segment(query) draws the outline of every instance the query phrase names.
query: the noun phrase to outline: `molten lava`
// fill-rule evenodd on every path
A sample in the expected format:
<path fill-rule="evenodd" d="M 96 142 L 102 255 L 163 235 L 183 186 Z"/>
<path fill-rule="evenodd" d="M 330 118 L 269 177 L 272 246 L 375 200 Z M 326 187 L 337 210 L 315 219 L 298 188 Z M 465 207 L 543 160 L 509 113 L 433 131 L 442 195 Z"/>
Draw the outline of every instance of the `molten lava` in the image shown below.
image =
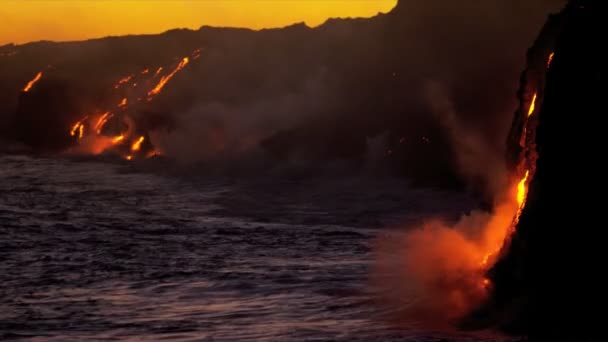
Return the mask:
<path fill-rule="evenodd" d="M 547 68 L 550 68 L 551 64 L 553 60 L 554 56 L 555 53 L 553 52 L 549 55 L 547 63 Z"/>
<path fill-rule="evenodd" d="M 525 175 L 523 179 L 519 182 L 517 189 L 517 201 L 520 209 L 523 209 L 527 195 L 527 183 L 529 175 L 529 170 L 527 170 Z"/>
<path fill-rule="evenodd" d="M 167 83 L 174 77 L 176 73 L 183 69 L 189 62 L 189 58 L 188 57 L 184 57 L 180 63 L 178 65 L 172 72 L 167 75 L 163 76 L 159 82 L 154 89 L 151 90 L 148 94 L 148 100 L 150 101 L 153 97 L 154 96 L 159 94 Z M 162 68 L 158 70 L 160 71 Z"/>
<path fill-rule="evenodd" d="M 151 101 L 155 96 L 161 93 L 164 88 L 175 75 L 189 64 L 192 58 L 199 58 L 202 50 L 198 49 L 193 52 L 192 56 L 182 58 L 172 71 L 162 75 L 164 68 L 160 66 L 153 75 L 150 69 L 146 68 L 138 70 L 132 70 L 131 74 L 118 80 L 113 88 L 124 90 L 119 102 L 115 102 L 112 106 L 106 108 L 103 114 L 88 115 L 69 127 L 70 136 L 78 138 L 78 146 L 73 147 L 75 152 L 97 155 L 109 150 L 114 150 L 128 160 L 143 157 L 149 158 L 161 154 L 149 144 L 144 145 L 145 136 L 132 136 L 137 123 L 127 115 L 127 108 L 138 110 L 137 105 L 142 103 L 143 95 L 147 94 L 147 100 Z M 142 93 L 137 89 L 135 94 L 130 92 L 139 85 L 148 84 L 156 75 L 160 78 L 153 86 L 151 90 Z M 33 84 L 41 77 L 41 72 L 37 77 L 29 83 L 25 90 L 29 90 Z M 123 154 L 123 148 L 131 150 L 129 155 Z"/>
<path fill-rule="evenodd" d="M 532 115 L 533 114 L 535 110 L 537 97 L 537 93 L 535 93 L 532 100 L 529 110 L 528 115 L 528 117 Z"/>
<path fill-rule="evenodd" d="M 40 72 L 35 76 L 35 78 L 30 81 L 23 90 L 23 92 L 29 92 L 34 85 L 42 78 L 43 74 L 44 73 Z"/>
<path fill-rule="evenodd" d="M 527 199 L 528 183 L 530 171 L 527 170 L 523 179 L 518 183 L 517 190 L 517 199 L 518 207 L 511 229 L 512 234 L 515 230 L 519 221 L 522 212 L 525 206 L 526 200 Z"/>
<path fill-rule="evenodd" d="M 116 84 L 114 88 L 117 89 L 123 84 L 124 84 L 130 81 L 133 77 L 133 75 L 129 75 L 129 76 L 123 78 L 119 80 L 117 84 Z"/>
<path fill-rule="evenodd" d="M 78 130 L 81 125 L 79 121 L 78 123 L 74 124 L 71 129 L 70 131 L 70 135 L 73 136 L 75 136 Z"/>
<path fill-rule="evenodd" d="M 515 230 L 524 207 L 526 201 L 530 171 L 527 170 L 524 177 L 518 182 L 514 196 L 517 206 L 507 206 L 505 212 L 509 215 L 514 212 L 514 216 L 511 216 L 512 220 L 510 228 L 506 233 L 506 235 L 496 239 L 491 245 L 491 249 L 483 255 L 483 258 L 481 259 L 480 266 L 485 269 L 490 265 L 490 261 L 495 259 L 493 258 L 498 255 L 504 244 Z"/>
<path fill-rule="evenodd" d="M 140 150 L 141 149 L 141 145 L 144 141 L 145 140 L 143 136 L 141 136 L 131 147 L 131 151 L 136 152 Z"/>
<path fill-rule="evenodd" d="M 124 140 L 125 138 L 125 136 L 121 134 L 122 135 L 117 136 L 114 138 L 113 138 L 112 142 L 113 144 L 117 144 Z"/>
<path fill-rule="evenodd" d="M 109 119 L 113 117 L 113 114 L 109 112 L 106 112 L 99 118 L 95 126 L 95 132 L 96 130 L 97 134 L 101 134 L 101 132 L 103 128 Z"/>
<path fill-rule="evenodd" d="M 88 117 L 89 116 L 85 116 L 85 117 L 77 122 L 71 127 L 70 134 L 72 136 L 76 136 L 78 132 L 78 137 L 81 138 L 84 134 L 84 122 Z"/>

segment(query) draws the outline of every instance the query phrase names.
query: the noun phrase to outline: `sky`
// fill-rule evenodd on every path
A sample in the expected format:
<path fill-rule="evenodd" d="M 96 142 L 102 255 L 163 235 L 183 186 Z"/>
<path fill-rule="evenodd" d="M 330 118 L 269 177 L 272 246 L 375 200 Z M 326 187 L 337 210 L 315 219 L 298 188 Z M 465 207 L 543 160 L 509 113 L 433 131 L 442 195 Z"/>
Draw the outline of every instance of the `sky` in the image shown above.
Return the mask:
<path fill-rule="evenodd" d="M 305 22 L 311 26 L 315 26 L 332 17 L 369 17 L 381 12 L 389 12 L 396 4 L 398 0 L 153 0 L 149 1 L 141 0 L 0 0 L 0 45 L 11 43 L 21 44 L 32 41 L 47 40 L 59 41 L 79 40 L 116 35 L 158 33 L 175 28 L 189 28 L 196 29 L 203 25 L 216 26 L 244 27 L 256 29 L 285 26 L 297 22 Z"/>

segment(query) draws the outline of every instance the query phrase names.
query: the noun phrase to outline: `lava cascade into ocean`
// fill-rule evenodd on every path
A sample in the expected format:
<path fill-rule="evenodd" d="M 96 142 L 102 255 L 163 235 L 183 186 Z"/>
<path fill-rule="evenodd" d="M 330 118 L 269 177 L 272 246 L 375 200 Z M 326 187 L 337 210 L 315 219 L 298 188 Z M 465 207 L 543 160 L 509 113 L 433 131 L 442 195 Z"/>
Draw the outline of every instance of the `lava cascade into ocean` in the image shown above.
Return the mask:
<path fill-rule="evenodd" d="M 534 115 L 538 112 L 539 104 L 543 101 L 539 96 L 538 90 L 534 90 L 532 96 L 527 105 L 527 114 L 521 132 L 520 144 L 524 153 L 521 154 L 516 173 L 512 178 L 513 179 L 511 189 L 512 197 L 517 203 L 516 211 L 513 215 L 513 221 L 509 230 L 507 230 L 507 234 L 495 248 L 485 254 L 481 262 L 482 268 L 484 273 L 488 271 L 499 256 L 501 251 L 504 250 L 516 228 L 523 210 L 526 205 L 529 184 L 533 179 L 536 167 L 537 152 L 534 146 L 530 146 L 535 139 L 536 129 L 538 124 L 537 120 L 532 120 Z M 547 56 L 547 69 L 549 69 L 554 57 L 554 51 Z M 489 279 L 484 277 L 482 283 L 484 287 L 488 287 L 492 284 Z"/>

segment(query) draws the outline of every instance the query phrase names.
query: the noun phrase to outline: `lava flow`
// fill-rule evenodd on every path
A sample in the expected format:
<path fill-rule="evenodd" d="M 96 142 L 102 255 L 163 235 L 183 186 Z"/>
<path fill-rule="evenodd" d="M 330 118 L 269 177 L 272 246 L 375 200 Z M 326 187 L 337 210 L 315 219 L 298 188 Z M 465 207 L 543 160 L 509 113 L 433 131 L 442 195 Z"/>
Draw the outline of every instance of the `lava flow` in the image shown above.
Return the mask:
<path fill-rule="evenodd" d="M 550 68 L 551 64 L 553 60 L 554 56 L 555 53 L 553 52 L 549 55 L 547 63 L 547 68 Z"/>
<path fill-rule="evenodd" d="M 528 113 L 528 117 L 532 115 L 534 113 L 536 105 L 537 98 L 537 94 L 536 92 L 533 96 L 532 100 Z"/>
<path fill-rule="evenodd" d="M 122 85 L 130 81 L 133 77 L 133 75 L 129 75 L 129 76 L 123 78 L 119 80 L 117 84 L 116 84 L 114 88 L 117 89 Z"/>
<path fill-rule="evenodd" d="M 44 73 L 40 72 L 35 76 L 35 78 L 30 81 L 23 90 L 23 92 L 29 92 L 36 83 L 42 78 L 43 74 Z"/>
<path fill-rule="evenodd" d="M 79 140 L 80 139 L 84 136 L 84 123 L 86 119 L 87 121 L 88 116 L 87 116 L 77 122 L 71 127 L 70 134 L 72 136 L 78 136 Z"/>
<path fill-rule="evenodd" d="M 539 122 L 534 117 L 538 112 L 543 100 L 543 90 L 539 85 L 525 92 L 533 96 L 519 98 L 522 104 L 517 112 L 520 125 L 514 125 L 517 132 L 513 139 L 519 139 L 521 147 L 513 169 L 508 187 L 498 194 L 496 203 L 492 212 L 476 211 L 463 216 L 455 223 L 447 223 L 440 220 L 430 220 L 400 236 L 392 236 L 387 240 L 379 237 L 378 248 L 378 266 L 379 273 L 395 274 L 406 270 L 407 278 L 389 285 L 392 292 L 395 288 L 404 287 L 396 293 L 416 293 L 417 303 L 407 303 L 408 308 L 404 314 L 411 314 L 418 318 L 422 315 L 429 318 L 433 324 L 440 320 L 452 321 L 461 318 L 477 307 L 492 294 L 495 288 L 492 276 L 488 273 L 507 250 L 526 206 L 529 184 L 533 180 L 536 169 L 536 128 Z M 394 269 L 394 249 L 403 254 L 398 258 L 404 264 L 397 264 L 398 269 Z M 399 298 L 388 298 L 389 301 L 399 301 Z M 383 280 L 378 286 L 386 286 Z M 384 254 L 388 255 L 384 261 Z"/>
<path fill-rule="evenodd" d="M 109 112 L 107 112 L 102 115 L 102 116 L 97 122 L 95 126 L 95 132 L 96 130 L 97 134 L 101 134 L 101 132 L 104 126 L 107 122 L 107 121 L 113 117 L 113 114 Z"/>
<path fill-rule="evenodd" d="M 121 134 L 121 135 L 118 136 L 113 139 L 112 142 L 115 144 L 122 142 L 125 138 L 125 136 Z"/>
<path fill-rule="evenodd" d="M 524 177 L 519 181 L 517 188 L 517 198 L 518 208 L 510 230 L 510 235 L 514 232 L 519 222 L 519 219 L 524 208 L 526 203 L 528 188 L 528 183 L 530 174 L 530 170 L 527 170 Z"/>
<path fill-rule="evenodd" d="M 174 77 L 176 73 L 183 69 L 189 62 L 189 58 L 188 57 L 184 57 L 178 65 L 172 72 L 167 75 L 163 76 L 156 86 L 155 88 L 148 92 L 148 101 L 151 101 L 155 95 L 158 95 L 169 81 L 170 79 Z"/>
<path fill-rule="evenodd" d="M 520 181 L 518 185 L 517 200 L 520 207 L 520 210 L 524 206 L 526 198 L 527 192 L 526 185 L 529 175 L 529 171 L 526 171 L 524 178 Z"/>
<path fill-rule="evenodd" d="M 132 152 L 136 152 L 140 151 L 141 147 L 141 145 L 144 141 L 145 139 L 142 135 L 138 140 L 133 143 L 131 149 Z"/>
<path fill-rule="evenodd" d="M 74 152 L 90 154 L 101 154 L 108 150 L 114 151 L 127 160 L 131 160 L 141 157 L 148 158 L 162 154 L 149 143 L 143 144 L 148 139 L 145 135 L 133 136 L 133 132 L 138 131 L 136 122 L 131 114 L 145 103 L 141 100 L 147 95 L 148 102 L 158 95 L 175 75 L 189 64 L 191 57 L 183 57 L 173 71 L 163 76 L 157 82 L 153 80 L 165 69 L 160 66 L 152 76 L 149 67 L 124 77 L 114 84 L 119 100 L 112 106 L 106 106 L 106 110 L 102 114 L 96 113 L 87 114 L 81 119 L 70 126 L 70 136 L 75 137 L 79 144 L 74 148 Z M 197 49 L 190 56 L 195 59 L 200 57 L 201 49 Z"/>
<path fill-rule="evenodd" d="M 433 324 L 439 320 L 452 321 L 465 315 L 484 301 L 494 288 L 491 277 L 487 275 L 488 270 L 494 265 L 509 242 L 525 206 L 529 184 L 535 172 L 531 162 L 522 162 L 522 175 L 512 181 L 507 191 L 499 197 L 493 212 L 475 211 L 462 217 L 456 223 L 450 224 L 435 219 L 424 223 L 416 229 L 410 229 L 400 238 L 391 237 L 389 242 L 380 237 L 378 272 L 397 273 L 407 269 L 407 284 L 393 284 L 389 286 L 403 286 L 402 292 L 415 292 L 418 299 L 416 303 L 409 303 L 405 314 L 428 316 Z M 393 244 L 403 254 L 398 258 L 404 262 L 398 269 L 392 269 L 394 263 Z M 527 107 L 522 110 L 525 119 L 530 117 L 526 114 L 536 112 Z M 382 259 L 386 250 L 388 262 Z M 533 123 L 533 120 L 526 120 L 526 124 Z M 392 301 L 400 299 L 388 298 Z"/>
<path fill-rule="evenodd" d="M 509 232 L 501 244 L 500 248 L 495 249 L 494 251 L 486 254 L 483 259 L 481 264 L 484 266 L 488 266 L 490 258 L 499 253 L 514 232 L 519 222 L 520 217 L 525 206 L 527 197 L 529 183 L 535 169 L 535 158 L 536 152 L 533 147 L 529 157 L 524 156 L 520 162 L 520 165 L 525 168 L 525 172 L 517 184 L 515 195 L 515 198 L 517 202 L 517 208 Z M 521 135 L 520 141 L 524 143 L 525 148 L 526 136 L 528 132 L 535 129 L 535 127 L 527 127 L 530 123 L 529 118 L 535 113 L 538 96 L 538 92 L 535 92 L 527 112 L 526 120 Z M 554 57 L 553 51 L 549 56 L 547 62 L 547 68 L 549 68 Z"/>

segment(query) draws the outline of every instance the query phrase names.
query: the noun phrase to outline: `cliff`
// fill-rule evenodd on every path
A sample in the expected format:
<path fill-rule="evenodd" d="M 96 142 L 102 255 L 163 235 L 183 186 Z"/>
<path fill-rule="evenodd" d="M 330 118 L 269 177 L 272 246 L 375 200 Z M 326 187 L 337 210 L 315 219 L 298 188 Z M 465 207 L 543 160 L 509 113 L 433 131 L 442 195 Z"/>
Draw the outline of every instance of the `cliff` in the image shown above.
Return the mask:
<path fill-rule="evenodd" d="M 606 285 L 599 273 L 604 264 L 601 224 L 603 217 L 601 204 L 594 199 L 606 190 L 605 174 L 606 168 L 600 156 L 604 154 L 603 125 L 593 123 L 593 118 L 604 111 L 603 95 L 606 90 L 602 57 L 603 26 L 608 13 L 601 1 L 572 1 L 560 14 L 552 17 L 528 54 L 528 67 L 523 75 L 520 95 L 521 107 L 514 117 L 507 158 L 515 174 L 529 169 L 531 179 L 526 203 L 511 241 L 504 249 L 502 258 L 488 274 L 493 284 L 490 300 L 464 325 L 496 326 L 514 334 L 525 335 L 532 341 L 601 341 L 606 338 L 600 313 L 603 309 Z M 536 112 L 528 117 L 527 111 L 536 92 Z"/>

